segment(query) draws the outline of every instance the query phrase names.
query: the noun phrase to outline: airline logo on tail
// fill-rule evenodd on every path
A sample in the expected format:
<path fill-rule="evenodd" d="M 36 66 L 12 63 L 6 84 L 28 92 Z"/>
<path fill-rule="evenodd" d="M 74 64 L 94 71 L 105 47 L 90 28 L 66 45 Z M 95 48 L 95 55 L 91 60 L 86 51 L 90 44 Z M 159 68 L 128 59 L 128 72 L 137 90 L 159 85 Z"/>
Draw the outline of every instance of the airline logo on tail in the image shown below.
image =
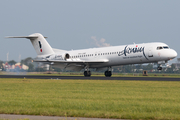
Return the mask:
<path fill-rule="evenodd" d="M 42 45 L 40 41 L 37 42 L 39 42 L 40 52 L 42 52 Z"/>

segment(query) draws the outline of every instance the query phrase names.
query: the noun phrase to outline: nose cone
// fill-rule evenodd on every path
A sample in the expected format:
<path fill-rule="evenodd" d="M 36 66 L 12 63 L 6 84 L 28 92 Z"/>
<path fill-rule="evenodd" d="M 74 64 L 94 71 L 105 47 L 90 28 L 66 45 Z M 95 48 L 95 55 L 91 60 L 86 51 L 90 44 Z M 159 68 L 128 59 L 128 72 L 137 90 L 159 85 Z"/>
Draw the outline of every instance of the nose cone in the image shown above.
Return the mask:
<path fill-rule="evenodd" d="M 169 55 L 170 58 L 173 59 L 176 57 L 177 57 L 177 52 L 176 51 L 172 49 Z"/>
<path fill-rule="evenodd" d="M 159 53 L 158 51 L 158 56 L 159 56 L 161 60 L 170 60 L 175 58 L 176 56 L 177 58 L 177 52 L 175 50 L 171 49 L 162 49 Z"/>

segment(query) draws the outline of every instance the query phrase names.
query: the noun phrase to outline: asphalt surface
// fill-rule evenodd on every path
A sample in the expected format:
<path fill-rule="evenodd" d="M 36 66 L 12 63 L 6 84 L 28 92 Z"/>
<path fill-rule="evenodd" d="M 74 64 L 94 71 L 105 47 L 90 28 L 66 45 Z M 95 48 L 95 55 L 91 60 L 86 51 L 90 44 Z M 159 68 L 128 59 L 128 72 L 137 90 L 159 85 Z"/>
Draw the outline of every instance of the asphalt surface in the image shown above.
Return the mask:
<path fill-rule="evenodd" d="M 0 78 L 24 78 L 39 79 L 54 79 L 58 80 L 65 79 L 82 80 L 135 80 L 150 81 L 180 81 L 180 78 L 176 78 L 164 77 L 106 77 L 94 76 L 90 77 L 78 76 L 51 76 L 35 75 L 0 75 Z"/>
<path fill-rule="evenodd" d="M 3 119 L 7 120 L 5 119 L 12 120 L 19 120 L 23 119 L 27 120 L 25 119 L 32 120 L 124 120 L 122 119 L 110 119 L 96 118 L 88 118 L 74 117 L 65 117 L 51 116 L 42 116 L 28 115 L 19 115 L 5 114 L 0 114 L 0 119 Z"/>

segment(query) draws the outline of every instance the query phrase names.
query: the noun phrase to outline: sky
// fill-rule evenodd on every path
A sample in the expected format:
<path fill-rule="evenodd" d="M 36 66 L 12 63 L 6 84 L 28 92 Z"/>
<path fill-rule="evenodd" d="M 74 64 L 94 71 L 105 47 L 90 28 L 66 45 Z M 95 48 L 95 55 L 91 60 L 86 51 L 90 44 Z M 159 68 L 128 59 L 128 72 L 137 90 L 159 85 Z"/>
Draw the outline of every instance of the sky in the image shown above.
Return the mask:
<path fill-rule="evenodd" d="M 7 61 L 7 54 L 9 54 L 8 59 L 19 62 L 20 58 L 24 59 L 28 57 L 36 58 L 36 52 L 28 39 L 6 39 L 5 36 L 27 36 L 34 33 L 40 33 L 48 38 L 47 39 L 51 47 L 66 50 L 71 50 L 100 47 L 105 46 L 111 46 L 124 45 L 136 43 L 161 42 L 168 44 L 170 48 L 172 48 L 180 53 L 179 40 L 180 42 L 180 0 L 0 0 L 0 7 L 0 60 Z M 177 54 L 179 58 L 180 54 Z"/>

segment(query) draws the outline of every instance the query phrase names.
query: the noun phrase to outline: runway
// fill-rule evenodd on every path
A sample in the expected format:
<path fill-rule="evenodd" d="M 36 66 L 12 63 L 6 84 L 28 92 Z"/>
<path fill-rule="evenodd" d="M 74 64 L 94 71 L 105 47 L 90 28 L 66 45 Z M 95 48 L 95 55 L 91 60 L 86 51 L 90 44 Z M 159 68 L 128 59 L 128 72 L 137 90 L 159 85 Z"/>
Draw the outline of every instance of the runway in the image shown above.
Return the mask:
<path fill-rule="evenodd" d="M 35 120 L 126 120 L 124 119 L 114 119 L 100 118 L 89 118 L 75 117 L 66 117 L 52 116 L 45 116 L 31 115 L 21 115 L 7 114 L 0 114 L 0 119 L 7 120 L 5 119 L 16 120 L 22 119 Z"/>
<path fill-rule="evenodd" d="M 96 76 L 89 77 L 79 76 L 52 76 L 36 75 L 0 75 L 0 78 L 23 78 L 38 79 L 54 79 L 58 80 L 65 79 L 82 80 L 134 80 L 149 81 L 180 81 L 180 78 L 160 77 L 112 77 Z"/>

